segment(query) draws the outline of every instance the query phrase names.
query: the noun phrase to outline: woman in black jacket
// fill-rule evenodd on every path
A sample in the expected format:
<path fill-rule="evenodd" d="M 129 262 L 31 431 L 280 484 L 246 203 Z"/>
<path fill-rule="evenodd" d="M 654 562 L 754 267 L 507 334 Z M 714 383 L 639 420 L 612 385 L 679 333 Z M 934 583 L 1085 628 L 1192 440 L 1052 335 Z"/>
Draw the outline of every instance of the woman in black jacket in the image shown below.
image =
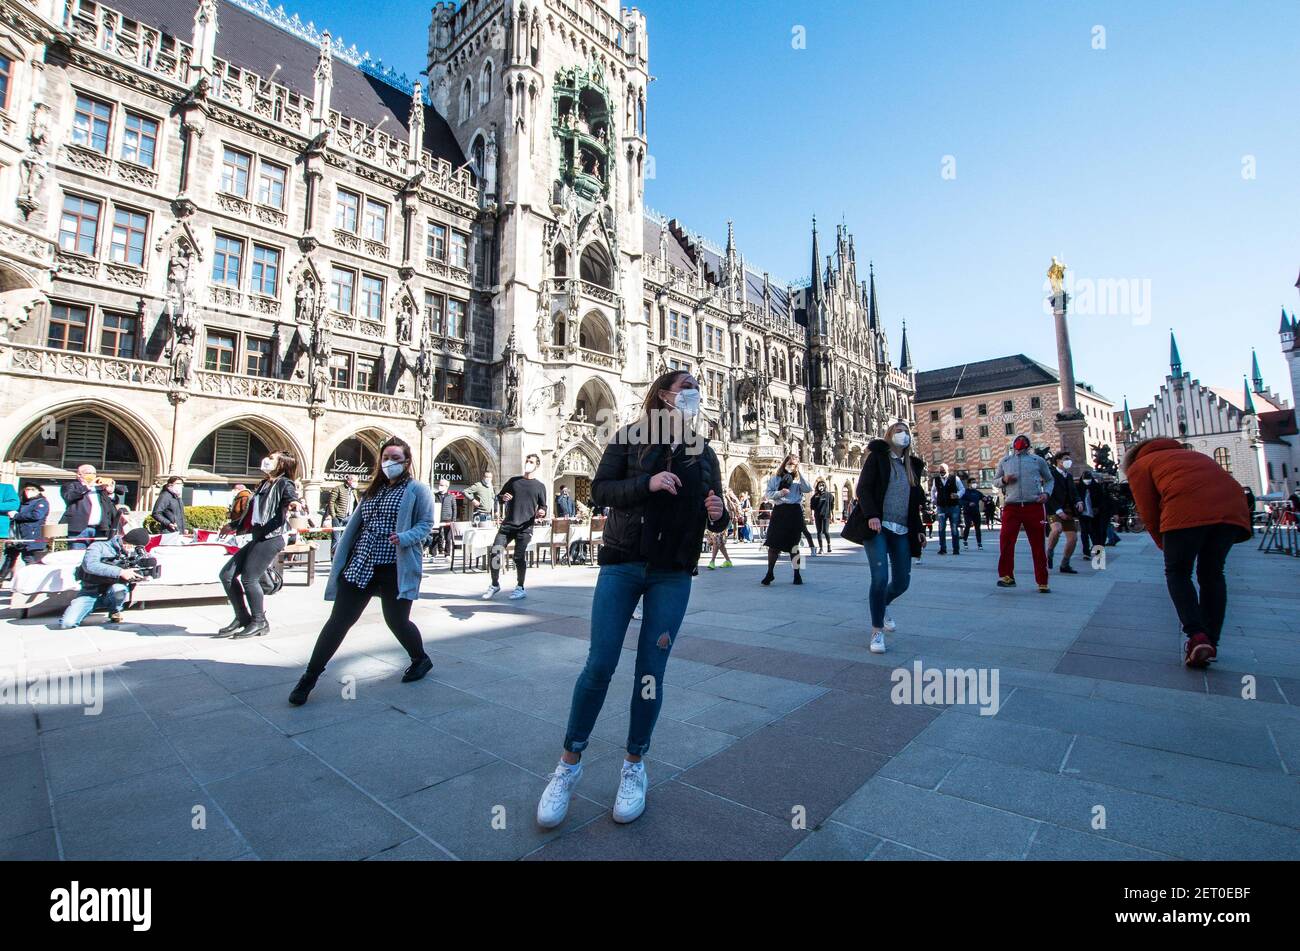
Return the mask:
<path fill-rule="evenodd" d="M 600 569 L 591 609 L 591 641 L 586 665 L 575 686 L 561 760 L 538 805 L 537 822 L 546 829 L 559 825 L 566 815 L 573 788 L 581 774 L 581 756 L 605 700 L 610 680 L 616 669 L 634 608 L 643 599 L 627 745 L 612 817 L 618 822 L 631 822 L 643 812 L 648 781 L 642 758 L 648 748 L 663 698 L 663 677 L 671 647 L 685 613 L 705 531 L 724 531 L 728 522 L 717 456 L 694 429 L 701 397 L 697 380 L 684 370 L 663 373 L 649 388 L 640 420 L 619 430 L 606 448 L 592 483 L 593 505 L 610 507 L 599 552 Z"/>
<path fill-rule="evenodd" d="M 825 552 L 831 551 L 829 527 L 833 504 L 833 497 L 827 490 L 826 483 L 822 480 L 818 480 L 815 485 L 815 490 L 810 500 L 810 506 L 814 519 L 817 543 L 815 550 L 821 550 L 823 536 L 825 539 Z"/>
<path fill-rule="evenodd" d="M 236 639 L 264 635 L 270 630 L 265 615 L 261 579 L 284 546 L 288 529 L 287 517 L 291 510 L 297 511 L 299 501 L 294 482 L 298 462 L 289 450 L 281 450 L 262 460 L 261 467 L 264 477 L 252 495 L 240 525 L 236 527 L 236 534 L 251 534 L 251 540 L 232 556 L 221 570 L 219 576 L 235 614 L 235 619 L 213 636 Z"/>
<path fill-rule="evenodd" d="M 911 558 L 919 558 L 926 538 L 922 515 L 925 493 L 921 486 L 925 466 L 922 460 L 909 452 L 911 437 L 907 424 L 900 421 L 890 427 L 884 439 L 872 440 L 857 485 L 857 499 L 867 526 L 864 544 L 871 571 L 869 601 L 872 629 L 870 652 L 885 653 L 884 633 L 896 631 L 896 625 L 886 607 L 906 591 L 910 582 Z"/>
<path fill-rule="evenodd" d="M 21 506 L 11 517 L 13 537 L 22 541 L 18 544 L 6 545 L 4 559 L 0 567 L 0 584 L 10 579 L 15 563 L 20 557 L 25 565 L 36 562 L 46 550 L 47 544 L 43 537 L 42 528 L 49 514 L 49 502 L 44 498 L 42 486 L 29 482 L 21 488 Z"/>
<path fill-rule="evenodd" d="M 152 509 L 151 514 L 163 533 L 185 533 L 187 529 L 185 512 L 181 496 L 184 483 L 181 476 L 173 476 L 168 478 Z"/>

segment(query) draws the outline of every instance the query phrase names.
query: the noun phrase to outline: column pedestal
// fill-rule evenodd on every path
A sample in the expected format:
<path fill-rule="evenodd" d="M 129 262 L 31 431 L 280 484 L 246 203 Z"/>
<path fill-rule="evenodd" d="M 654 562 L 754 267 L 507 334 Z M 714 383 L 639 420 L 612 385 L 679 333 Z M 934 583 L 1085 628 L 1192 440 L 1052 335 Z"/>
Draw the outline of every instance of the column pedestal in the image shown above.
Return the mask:
<path fill-rule="evenodd" d="M 1062 448 L 1068 450 L 1076 465 L 1081 468 L 1085 466 L 1091 467 L 1092 461 L 1088 451 L 1085 435 L 1087 422 L 1082 413 L 1075 411 L 1058 413 L 1056 417 L 1056 423 Z"/>

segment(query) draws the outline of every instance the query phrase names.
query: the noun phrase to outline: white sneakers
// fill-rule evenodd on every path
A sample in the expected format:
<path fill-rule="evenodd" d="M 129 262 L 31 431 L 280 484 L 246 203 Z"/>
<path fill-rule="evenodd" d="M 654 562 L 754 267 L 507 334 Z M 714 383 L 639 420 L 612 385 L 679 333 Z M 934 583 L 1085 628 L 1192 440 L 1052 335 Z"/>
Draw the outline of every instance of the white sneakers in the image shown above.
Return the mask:
<path fill-rule="evenodd" d="M 537 812 L 537 824 L 544 829 L 554 828 L 563 822 L 567 814 L 573 791 L 582 773 L 582 763 L 570 766 L 561 761 L 558 765 L 539 801 Z M 623 824 L 632 822 L 644 812 L 648 779 L 644 762 L 634 764 L 624 761 L 621 769 L 619 786 L 614 805 L 612 817 L 617 822 Z"/>
<path fill-rule="evenodd" d="M 525 589 L 521 586 L 516 586 L 516 587 L 510 596 L 510 600 L 519 600 L 525 598 L 527 595 Z"/>
<path fill-rule="evenodd" d="M 890 614 L 886 612 L 884 619 L 883 628 L 885 632 L 893 633 L 897 630 L 896 623 Z"/>
<path fill-rule="evenodd" d="M 874 632 L 871 638 L 869 649 L 871 653 L 882 654 L 886 652 L 885 638 L 883 632 Z"/>
<path fill-rule="evenodd" d="M 490 585 L 486 591 L 481 597 L 482 600 L 490 600 L 502 589 L 497 585 Z"/>
<path fill-rule="evenodd" d="M 547 829 L 557 827 L 566 817 L 574 787 L 580 778 L 582 771 L 582 763 L 570 766 L 561 761 L 542 795 L 537 808 L 537 824 Z"/>
<path fill-rule="evenodd" d="M 646 770 L 643 762 L 633 763 L 624 761 L 621 772 L 619 788 L 616 796 L 612 817 L 616 823 L 631 823 L 644 812 L 648 779 Z"/>

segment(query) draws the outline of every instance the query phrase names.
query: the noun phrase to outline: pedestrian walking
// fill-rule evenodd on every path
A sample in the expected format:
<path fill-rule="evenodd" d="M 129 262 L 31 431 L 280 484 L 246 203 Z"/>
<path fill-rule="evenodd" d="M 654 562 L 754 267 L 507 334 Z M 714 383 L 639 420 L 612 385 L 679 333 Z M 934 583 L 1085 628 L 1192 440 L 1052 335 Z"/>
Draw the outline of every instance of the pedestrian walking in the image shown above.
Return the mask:
<path fill-rule="evenodd" d="M 549 829 L 564 821 L 574 788 L 582 773 L 581 757 L 605 700 L 610 680 L 616 670 L 633 610 L 640 600 L 645 608 L 636 650 L 635 673 L 626 745 L 612 816 L 617 823 L 631 822 L 644 812 L 648 779 L 642 757 L 647 753 L 663 699 L 665 669 L 686 610 L 705 531 L 724 531 L 728 520 L 717 457 L 708 443 L 674 437 L 692 430 L 699 413 L 701 396 L 698 381 L 684 370 L 663 373 L 649 388 L 639 421 L 621 428 L 605 449 L 591 486 L 594 504 L 611 507 L 599 553 L 600 568 L 592 600 L 590 646 L 586 664 L 575 685 L 561 758 L 538 804 L 537 823 Z M 652 421 L 667 419 L 673 424 L 662 426 Z"/>
<path fill-rule="evenodd" d="M 793 584 L 802 584 L 800 565 L 796 555 L 801 533 L 806 531 L 802 509 L 802 501 L 805 494 L 811 492 L 811 487 L 800 474 L 798 457 L 792 453 L 785 458 L 775 474 L 769 478 L 764 498 L 773 504 L 765 540 L 768 551 L 768 570 L 761 583 L 769 586 L 774 579 L 774 566 L 781 552 L 789 552 L 793 567 Z"/>
<path fill-rule="evenodd" d="M 1046 549 L 1048 570 L 1052 570 L 1056 545 L 1061 535 L 1065 535 L 1065 545 L 1059 572 L 1063 574 L 1077 574 L 1070 561 L 1077 543 L 1078 533 L 1077 516 L 1081 506 L 1075 484 L 1069 474 L 1072 464 L 1069 451 L 1061 450 L 1053 461 L 1053 486 L 1046 506 L 1049 514 L 1049 533 Z"/>
<path fill-rule="evenodd" d="M 1091 469 L 1085 469 L 1081 477 L 1077 488 L 1080 508 L 1079 520 L 1081 541 L 1085 556 L 1090 557 L 1108 543 L 1107 533 L 1110 523 L 1110 501 L 1104 487 Z"/>
<path fill-rule="evenodd" d="M 1044 504 L 1050 495 L 1054 481 L 1051 468 L 1043 458 L 1030 451 L 1030 439 L 1021 433 L 1014 438 L 1012 451 L 1000 461 L 996 471 L 996 481 L 1003 489 L 1004 499 L 1001 509 L 1000 551 L 997 586 L 1006 588 L 1015 587 L 1014 558 L 1016 541 L 1022 526 L 1028 538 L 1033 562 L 1035 579 L 1040 593 L 1050 593 L 1047 563 L 1044 548 Z"/>
<path fill-rule="evenodd" d="M 285 537 L 289 530 L 288 516 L 300 506 L 294 480 L 297 470 L 297 458 L 288 450 L 280 450 L 263 459 L 260 465 L 264 477 L 253 493 L 236 533 L 249 535 L 250 539 L 221 569 L 219 577 L 235 615 L 234 620 L 213 636 L 237 639 L 264 635 L 270 630 L 264 608 L 263 576 L 285 546 Z"/>
<path fill-rule="evenodd" d="M 505 547 L 513 541 L 514 545 L 513 558 L 516 570 L 517 585 L 509 598 L 513 601 L 526 597 L 525 582 L 528 549 L 531 543 L 533 529 L 537 521 L 545 518 L 547 510 L 547 491 L 545 485 L 532 477 L 540 465 L 540 457 L 534 453 L 525 458 L 523 475 L 513 477 L 506 482 L 496 499 L 503 507 L 503 517 L 494 540 L 489 560 L 491 582 L 487 591 L 480 597 L 487 601 L 500 591 L 499 575 Z"/>
<path fill-rule="evenodd" d="M 978 550 L 982 550 L 981 512 L 986 499 L 976 486 L 968 484 L 961 498 L 963 513 L 963 526 L 962 541 L 969 549 L 969 538 L 972 527 L 974 528 Z"/>
<path fill-rule="evenodd" d="M 909 588 L 912 558 L 919 558 L 926 539 L 922 521 L 924 462 L 910 451 L 911 435 L 908 425 L 900 421 L 891 426 L 883 439 L 872 440 L 868 445 L 868 454 L 858 479 L 856 492 L 858 505 L 850 519 L 860 527 L 865 520 L 864 547 L 872 574 L 868 598 L 872 631 L 869 650 L 874 653 L 886 652 L 885 632 L 896 632 L 896 624 L 887 607 Z M 846 525 L 845 534 L 852 536 L 853 530 Z"/>
<path fill-rule="evenodd" d="M 818 550 L 822 548 L 824 538 L 824 550 L 828 553 L 831 549 L 831 541 L 829 533 L 829 528 L 833 505 L 833 496 L 828 491 L 825 481 L 819 479 L 816 483 L 815 489 L 810 501 L 810 506 L 813 516 Z"/>
<path fill-rule="evenodd" d="M 960 555 L 959 534 L 959 526 L 961 514 L 961 505 L 960 500 L 965 490 L 962 480 L 950 472 L 947 463 L 940 465 L 938 476 L 932 482 L 932 500 L 938 513 L 938 531 L 939 549 L 938 554 L 943 555 L 947 553 L 947 534 L 946 529 L 950 528 L 953 555 Z"/>
<path fill-rule="evenodd" d="M 1167 588 L 1185 634 L 1184 659 L 1186 666 L 1200 668 L 1217 659 L 1217 650 L 1227 609 L 1227 590 L 1224 567 L 1231 546 L 1250 539 L 1254 533 L 1242 497 L 1241 485 L 1210 457 L 1165 437 L 1141 440 L 1126 453 L 1124 468 L 1138 513 L 1157 546 L 1163 551 Z M 1191 581 L 1195 570 L 1196 585 Z"/>
<path fill-rule="evenodd" d="M 307 668 L 288 698 L 293 706 L 305 703 L 322 673 L 373 597 L 380 597 L 384 621 L 408 655 L 410 662 L 401 682 L 416 682 L 433 669 L 417 626 L 410 620 L 411 607 L 418 600 L 422 575 L 422 550 L 435 522 L 432 490 L 410 475 L 411 449 L 405 441 L 391 436 L 381 448 L 379 464 L 339 540 L 324 598 L 334 604 L 329 618 L 319 634 Z"/>
<path fill-rule="evenodd" d="M 0 566 L 0 584 L 12 578 L 14 566 L 20 558 L 24 565 L 39 561 L 47 546 L 42 533 L 42 528 L 49 514 L 49 504 L 43 493 L 43 487 L 35 483 L 26 483 L 20 491 L 21 503 L 11 516 L 13 536 L 18 542 L 5 545 L 4 559 Z"/>

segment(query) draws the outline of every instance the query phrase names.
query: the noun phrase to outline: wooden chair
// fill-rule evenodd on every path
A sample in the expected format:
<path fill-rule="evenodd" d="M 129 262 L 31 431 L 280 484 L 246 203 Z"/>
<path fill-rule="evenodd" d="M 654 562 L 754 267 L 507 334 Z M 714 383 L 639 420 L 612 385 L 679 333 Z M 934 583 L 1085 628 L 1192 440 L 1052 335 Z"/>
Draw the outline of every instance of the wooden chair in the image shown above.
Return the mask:
<path fill-rule="evenodd" d="M 553 527 L 550 523 L 535 526 L 529 544 L 527 556 L 533 566 L 540 563 L 540 556 L 542 551 L 548 549 L 553 535 Z"/>
<path fill-rule="evenodd" d="M 593 566 L 597 564 L 597 559 L 598 551 L 602 543 L 603 535 L 603 529 L 606 522 L 606 516 L 597 516 L 592 518 L 589 542 L 589 565 Z"/>
<path fill-rule="evenodd" d="M 552 568 L 556 566 L 559 554 L 563 553 L 567 563 L 568 557 L 568 546 L 570 542 L 570 528 L 571 520 L 567 518 L 554 519 L 551 525 L 551 535 L 547 545 Z"/>
<path fill-rule="evenodd" d="M 299 542 L 286 546 L 277 554 L 276 559 L 277 564 L 283 574 L 286 568 L 305 565 L 307 572 L 307 585 L 311 586 L 315 580 L 317 545 L 313 542 Z"/>

